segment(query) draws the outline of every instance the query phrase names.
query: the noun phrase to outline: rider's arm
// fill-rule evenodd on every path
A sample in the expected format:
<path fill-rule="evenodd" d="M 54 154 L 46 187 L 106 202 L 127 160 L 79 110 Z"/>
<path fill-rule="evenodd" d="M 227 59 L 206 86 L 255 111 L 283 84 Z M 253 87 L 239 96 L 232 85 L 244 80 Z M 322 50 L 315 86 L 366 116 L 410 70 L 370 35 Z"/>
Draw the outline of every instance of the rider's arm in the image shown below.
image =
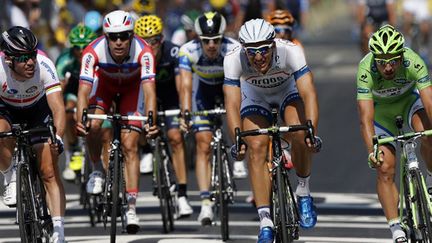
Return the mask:
<path fill-rule="evenodd" d="M 427 116 L 432 123 L 432 82 L 429 75 L 427 66 L 421 57 L 416 53 L 410 50 L 406 50 L 404 55 L 408 56 L 412 61 L 414 69 L 410 69 L 409 75 L 413 75 L 412 80 L 416 80 L 416 87 L 419 92 L 422 103 L 425 109 Z"/>
<path fill-rule="evenodd" d="M 60 136 L 61 137 L 63 137 L 64 132 L 65 128 L 65 109 L 62 94 L 62 92 L 55 92 L 47 95 L 47 102 L 53 115 L 54 125 L 56 128 L 56 134 Z"/>
<path fill-rule="evenodd" d="M 429 87 L 424 88 L 419 91 L 421 99 L 422 102 L 430 122 L 432 122 L 432 86 L 427 86 Z"/>
<path fill-rule="evenodd" d="M 373 100 L 358 100 L 357 102 L 359 115 L 360 119 L 360 123 L 361 133 L 367 149 L 368 153 L 368 154 L 372 152 L 373 152 L 373 144 L 372 139 L 375 133 L 374 128 L 373 122 L 374 116 L 374 109 Z"/>
<path fill-rule="evenodd" d="M 141 58 L 141 79 L 143 90 L 144 98 L 146 115 L 148 115 L 148 112 L 151 111 L 153 112 L 153 120 L 155 121 L 157 110 L 155 75 L 156 66 L 153 54 L 149 51 L 146 51 Z"/>
<path fill-rule="evenodd" d="M 84 51 L 83 55 L 81 65 L 79 85 L 78 91 L 77 112 L 76 111 L 77 117 L 77 129 L 82 133 L 86 133 L 83 125 L 87 125 L 81 123 L 82 116 L 83 110 L 88 108 L 89 98 L 95 79 L 96 75 L 95 70 L 98 64 L 96 56 L 94 53 Z"/>
<path fill-rule="evenodd" d="M 318 104 L 316 91 L 313 82 L 312 72 L 308 72 L 303 75 L 299 78 L 298 78 L 296 82 L 299 93 L 304 103 L 305 109 L 306 118 L 307 120 L 311 120 L 313 125 L 315 129 L 315 136 L 317 132 L 318 118 L 319 114 L 318 109 Z"/>
<path fill-rule="evenodd" d="M 192 61 L 189 53 L 187 49 L 187 45 L 191 42 L 188 42 L 180 48 L 179 57 L 179 70 L 181 78 L 181 109 L 182 111 L 187 110 L 191 111 L 192 104 L 192 85 L 193 81 L 192 66 Z"/>

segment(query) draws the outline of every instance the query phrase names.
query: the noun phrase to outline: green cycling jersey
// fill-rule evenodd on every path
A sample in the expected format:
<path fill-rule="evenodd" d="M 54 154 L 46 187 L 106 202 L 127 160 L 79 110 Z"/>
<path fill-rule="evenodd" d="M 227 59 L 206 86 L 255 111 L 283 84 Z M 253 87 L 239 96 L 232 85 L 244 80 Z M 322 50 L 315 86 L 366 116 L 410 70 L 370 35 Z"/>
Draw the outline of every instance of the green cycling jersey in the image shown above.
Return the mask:
<path fill-rule="evenodd" d="M 360 62 L 357 75 L 357 100 L 372 100 L 378 103 L 394 103 L 405 97 L 409 96 L 416 89 L 421 90 L 431 85 L 431 81 L 428 73 L 428 69 L 421 57 L 409 48 L 404 48 L 403 57 L 401 66 L 396 72 L 395 78 L 390 80 L 384 79 L 380 74 L 376 66 L 373 55 L 372 53 L 367 54 Z"/>

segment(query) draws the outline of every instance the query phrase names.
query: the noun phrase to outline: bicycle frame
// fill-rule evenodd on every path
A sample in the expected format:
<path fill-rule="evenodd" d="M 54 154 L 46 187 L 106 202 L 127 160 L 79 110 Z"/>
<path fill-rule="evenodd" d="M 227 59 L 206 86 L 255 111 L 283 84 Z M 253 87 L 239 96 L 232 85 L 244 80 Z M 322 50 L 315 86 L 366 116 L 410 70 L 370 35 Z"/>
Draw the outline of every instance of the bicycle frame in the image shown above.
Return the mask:
<path fill-rule="evenodd" d="M 424 242 L 432 242 L 432 225 L 430 218 L 432 215 L 432 206 L 424 178 L 420 170 L 418 158 L 417 158 L 415 149 L 417 144 L 415 140 L 424 136 L 428 136 L 432 135 L 432 130 L 428 130 L 420 132 L 411 132 L 403 134 L 401 129 L 403 124 L 400 124 L 400 135 L 392 137 L 383 137 L 374 136 L 373 142 L 374 144 L 374 152 L 377 156 L 379 146 L 395 142 L 399 143 L 401 147 L 400 165 L 399 204 L 399 213 L 400 221 L 406 226 L 410 228 L 410 235 L 408 236 L 412 241 L 425 240 Z"/>

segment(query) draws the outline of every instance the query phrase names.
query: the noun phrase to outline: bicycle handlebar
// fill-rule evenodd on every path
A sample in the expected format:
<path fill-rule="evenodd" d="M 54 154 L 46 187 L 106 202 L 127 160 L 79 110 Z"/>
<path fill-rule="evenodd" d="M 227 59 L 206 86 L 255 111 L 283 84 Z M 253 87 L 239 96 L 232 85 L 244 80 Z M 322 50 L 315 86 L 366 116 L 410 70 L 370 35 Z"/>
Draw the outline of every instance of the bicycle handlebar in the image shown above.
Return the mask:
<path fill-rule="evenodd" d="M 33 128 L 31 129 L 26 130 L 22 129 L 27 125 L 21 124 L 12 124 L 11 130 L 6 132 L 1 132 L 0 134 L 0 138 L 13 137 L 28 136 L 28 137 L 36 135 L 49 135 L 51 139 L 51 141 L 56 141 L 56 129 L 53 123 L 53 121 L 51 117 L 46 127 Z"/>
<path fill-rule="evenodd" d="M 373 142 L 374 146 L 376 145 L 380 145 L 387 144 L 393 142 L 402 142 L 410 139 L 415 138 L 415 139 L 423 136 L 431 136 L 432 134 L 432 128 L 431 130 L 427 130 L 418 132 L 411 132 L 396 136 L 383 137 L 375 135 L 373 138 Z"/>
<path fill-rule="evenodd" d="M 143 121 L 145 122 L 151 119 L 145 116 L 129 115 L 111 114 L 113 115 L 103 114 L 88 114 L 87 108 L 83 110 L 82 123 L 84 124 L 89 120 L 87 119 L 107 120 L 111 121 L 115 120 L 124 121 Z"/>

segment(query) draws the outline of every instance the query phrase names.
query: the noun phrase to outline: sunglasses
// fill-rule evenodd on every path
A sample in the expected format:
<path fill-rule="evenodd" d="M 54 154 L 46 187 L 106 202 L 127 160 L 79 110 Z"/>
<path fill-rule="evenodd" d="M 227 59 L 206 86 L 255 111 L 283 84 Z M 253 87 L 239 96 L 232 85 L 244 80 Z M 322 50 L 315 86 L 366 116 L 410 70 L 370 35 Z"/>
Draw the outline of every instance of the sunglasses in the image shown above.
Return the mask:
<path fill-rule="evenodd" d="M 29 59 L 35 60 L 37 56 L 37 51 L 27 54 L 19 56 L 13 57 L 13 60 L 19 63 L 27 63 Z"/>
<path fill-rule="evenodd" d="M 395 66 L 400 60 L 401 59 L 401 55 L 393 57 L 392 58 L 386 59 L 375 58 L 375 60 L 377 64 L 378 65 L 382 66 L 386 66 L 388 64 L 391 66 Z"/>
<path fill-rule="evenodd" d="M 201 41 L 206 45 L 207 45 L 211 42 L 209 41 L 213 41 L 214 44 L 219 44 L 221 42 L 222 38 L 222 36 L 220 35 L 212 37 L 200 36 Z"/>
<path fill-rule="evenodd" d="M 161 43 L 162 39 L 162 36 L 158 35 L 153 37 L 147 38 L 145 40 L 146 42 L 151 45 L 155 45 Z"/>
<path fill-rule="evenodd" d="M 109 40 L 113 41 L 117 41 L 119 38 L 121 41 L 125 41 L 127 40 L 131 37 L 132 33 L 130 32 L 121 32 L 117 33 L 108 33 L 107 35 L 109 39 Z"/>
<path fill-rule="evenodd" d="M 274 26 L 275 33 L 280 34 L 290 33 L 292 32 L 292 28 L 288 27 L 280 27 L 276 26 L 275 28 Z"/>
<path fill-rule="evenodd" d="M 246 52 L 248 56 L 254 57 L 258 54 L 262 55 L 262 56 L 266 55 L 271 51 L 273 44 L 272 42 L 271 44 L 267 44 L 256 47 L 245 47 Z"/>

